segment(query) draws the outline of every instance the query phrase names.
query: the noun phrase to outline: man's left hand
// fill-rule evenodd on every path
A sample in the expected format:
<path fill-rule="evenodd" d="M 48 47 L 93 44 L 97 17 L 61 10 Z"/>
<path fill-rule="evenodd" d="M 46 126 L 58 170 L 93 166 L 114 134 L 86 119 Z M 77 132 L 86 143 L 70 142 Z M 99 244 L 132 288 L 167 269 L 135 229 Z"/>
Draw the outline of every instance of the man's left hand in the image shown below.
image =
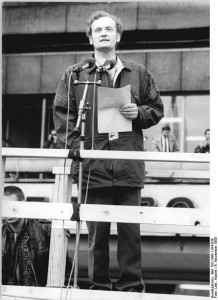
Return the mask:
<path fill-rule="evenodd" d="M 128 104 L 123 105 L 125 106 L 120 107 L 120 113 L 126 117 L 127 118 L 131 120 L 133 120 L 137 118 L 138 114 L 138 108 L 136 104 L 135 103 L 132 103 Z"/>

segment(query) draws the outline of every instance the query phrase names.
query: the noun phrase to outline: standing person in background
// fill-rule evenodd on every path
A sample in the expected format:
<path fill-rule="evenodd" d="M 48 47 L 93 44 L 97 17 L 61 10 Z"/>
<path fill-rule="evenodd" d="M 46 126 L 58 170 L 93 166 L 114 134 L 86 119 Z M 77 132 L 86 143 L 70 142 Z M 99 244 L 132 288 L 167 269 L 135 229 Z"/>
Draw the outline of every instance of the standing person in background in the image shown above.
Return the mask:
<path fill-rule="evenodd" d="M 45 231 L 37 220 L 33 219 L 11 218 L 3 218 L 2 235 L 2 284 L 9 285 L 34 286 L 45 286 L 47 282 L 48 263 L 49 255 L 50 232 Z M 4 189 L 4 200 L 11 201 L 25 201 L 25 197 L 23 191 L 19 188 L 15 186 L 6 186 Z"/>
<path fill-rule="evenodd" d="M 55 129 L 52 129 L 50 134 L 49 135 L 48 140 L 44 143 L 43 148 L 56 149 L 60 149 L 59 143 L 58 142 L 56 133 Z"/>
<path fill-rule="evenodd" d="M 57 135 L 55 129 L 52 129 L 50 134 L 49 135 L 48 140 L 44 142 L 43 148 L 52 149 L 59 149 L 61 148 L 59 144 L 57 139 Z M 41 176 L 41 178 L 53 178 L 56 176 L 53 173 L 49 172 L 45 172 L 39 176 Z"/>
<path fill-rule="evenodd" d="M 175 152 L 179 151 L 178 143 L 175 137 L 170 133 L 171 129 L 169 125 L 167 124 L 165 124 L 162 128 L 162 134 L 152 139 L 152 150 L 158 152 Z"/>
<path fill-rule="evenodd" d="M 99 132 L 100 114 L 97 106 L 104 97 L 98 98 L 99 87 L 95 94 L 94 85 L 89 86 L 87 100 L 91 109 L 86 113 L 85 134 L 85 149 L 131 151 L 143 151 L 143 130 L 157 124 L 163 117 L 163 106 L 158 89 L 149 71 L 143 66 L 116 55 L 115 49 L 121 38 L 122 32 L 122 24 L 119 18 L 103 11 L 93 12 L 87 22 L 87 29 L 86 34 L 90 43 L 94 48 L 94 55 L 95 61 L 93 65 L 80 73 L 80 81 L 95 81 L 96 70 L 108 60 L 115 60 L 115 65 L 109 70 L 102 70 L 102 86 L 107 94 L 114 93 L 122 88 L 128 95 L 131 102 L 120 106 L 119 110 L 120 118 L 131 125 L 131 130 L 111 132 Z M 83 196 L 89 181 L 88 189 L 87 204 L 94 204 L 139 206 L 141 202 L 141 189 L 144 185 L 145 173 L 144 162 L 140 161 L 90 160 L 83 160 Z M 72 134 L 78 118 L 78 108 L 83 95 L 84 86 L 80 85 L 74 85 L 75 75 L 73 71 L 74 66 L 70 66 L 64 73 L 59 83 L 54 102 L 54 123 L 60 145 L 72 149 L 79 149 L 79 137 Z M 128 224 L 118 223 L 118 245 L 117 254 L 120 271 L 120 275 L 113 288 L 118 291 L 144 292 L 144 283 L 142 278 L 141 259 L 141 249 L 140 228 L 139 224 Z M 91 289 L 112 290 L 113 286 L 109 273 L 109 250 L 110 222 L 87 222 L 89 234 L 89 277 Z M 73 171 L 74 180 L 78 183 L 78 164 L 74 162 Z M 117 123 L 117 128 L 121 124 Z"/>
<path fill-rule="evenodd" d="M 197 153 L 210 153 L 210 129 L 206 129 L 204 133 L 205 137 L 205 140 L 199 143 L 195 149 L 194 152 Z"/>

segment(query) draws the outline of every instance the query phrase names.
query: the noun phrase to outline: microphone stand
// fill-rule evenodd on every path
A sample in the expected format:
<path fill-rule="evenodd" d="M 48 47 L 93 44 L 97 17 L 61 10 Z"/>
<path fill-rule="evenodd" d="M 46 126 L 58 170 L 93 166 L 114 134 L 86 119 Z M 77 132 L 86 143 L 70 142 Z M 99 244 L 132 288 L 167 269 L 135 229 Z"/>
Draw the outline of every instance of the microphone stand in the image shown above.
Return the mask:
<path fill-rule="evenodd" d="M 76 75 L 73 85 L 83 84 L 85 85 L 83 95 L 79 105 L 78 112 L 78 117 L 77 121 L 76 126 L 73 131 L 76 137 L 80 135 L 80 150 L 84 150 L 85 136 L 85 128 L 86 112 L 91 109 L 88 102 L 86 102 L 86 98 L 89 85 L 94 84 L 101 85 L 101 76 L 102 72 L 97 69 L 96 71 L 98 76 L 98 80 L 93 82 L 88 81 L 82 82 L 79 81 L 79 72 L 81 72 L 77 69 L 73 71 L 77 74 Z M 79 250 L 80 230 L 81 225 L 80 221 L 77 221 L 76 228 L 76 245 L 74 259 L 75 257 L 74 263 L 75 261 L 74 270 L 74 287 L 78 287 L 77 282 L 78 284 L 78 254 Z M 83 169 L 83 161 L 79 161 L 79 168 L 78 189 L 78 204 L 82 204 L 82 191 Z M 81 133 L 80 130 L 80 124 L 81 126 Z"/>

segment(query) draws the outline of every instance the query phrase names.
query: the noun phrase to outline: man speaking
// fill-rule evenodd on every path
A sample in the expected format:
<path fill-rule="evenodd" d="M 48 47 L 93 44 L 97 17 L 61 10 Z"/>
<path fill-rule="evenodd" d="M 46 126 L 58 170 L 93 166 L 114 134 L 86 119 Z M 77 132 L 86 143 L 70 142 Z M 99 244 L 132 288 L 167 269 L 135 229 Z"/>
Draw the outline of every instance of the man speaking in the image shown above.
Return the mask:
<path fill-rule="evenodd" d="M 75 65 L 68 68 L 64 73 L 59 83 L 54 102 L 54 122 L 60 146 L 70 149 L 79 149 L 79 137 L 73 133 L 78 119 L 78 111 L 84 90 L 84 85 L 74 83 L 78 78 L 82 82 L 100 82 L 101 86 L 94 84 L 90 84 L 87 91 L 86 100 L 89 104 L 90 109 L 86 112 L 85 133 L 85 149 L 131 151 L 143 151 L 143 136 L 142 129 L 146 129 L 158 123 L 163 118 L 163 106 L 158 89 L 148 70 L 143 66 L 116 55 L 116 45 L 120 42 L 122 33 L 122 24 L 120 19 L 103 11 L 96 11 L 88 18 L 86 35 L 94 49 L 94 64 L 75 72 Z M 94 204 L 139 206 L 141 201 L 141 190 L 144 185 L 144 161 L 102 160 L 90 160 L 86 159 L 83 163 L 83 181 L 84 197 L 88 188 L 86 204 Z M 120 275 L 114 286 L 114 290 L 121 291 L 144 292 L 144 283 L 142 278 L 141 261 L 141 251 L 140 228 L 139 224 L 117 223 L 118 243 L 117 254 L 120 271 Z M 110 222 L 87 222 L 89 234 L 89 281 L 92 289 L 112 290 L 112 283 L 109 273 L 109 248 Z M 74 162 L 73 171 L 74 178 L 78 183 L 78 164 Z M 113 63 L 107 68 L 108 61 Z"/>

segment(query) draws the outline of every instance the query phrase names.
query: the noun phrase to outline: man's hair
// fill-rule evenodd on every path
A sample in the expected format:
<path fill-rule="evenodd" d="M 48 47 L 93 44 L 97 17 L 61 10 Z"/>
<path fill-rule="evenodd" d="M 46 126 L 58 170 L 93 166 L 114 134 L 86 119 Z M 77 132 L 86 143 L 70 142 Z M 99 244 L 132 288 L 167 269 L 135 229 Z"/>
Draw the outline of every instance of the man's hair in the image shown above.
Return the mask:
<path fill-rule="evenodd" d="M 87 21 L 86 31 L 86 35 L 88 38 L 92 35 L 91 26 L 94 21 L 99 19 L 103 17 L 109 17 L 115 21 L 116 25 L 117 32 L 122 36 L 123 29 L 123 25 L 120 19 L 114 15 L 112 15 L 104 11 L 96 11 L 92 13 Z"/>
<path fill-rule="evenodd" d="M 4 194 L 5 196 L 16 195 L 18 200 L 19 201 L 23 201 L 25 200 L 25 196 L 23 192 L 19 187 L 15 186 L 6 186 L 4 189 Z"/>
<path fill-rule="evenodd" d="M 204 135 L 206 135 L 208 131 L 210 131 L 209 127 L 207 130 L 206 128 Z"/>
<path fill-rule="evenodd" d="M 171 129 L 169 125 L 170 124 L 165 124 L 164 126 L 163 124 L 162 131 L 165 130 L 169 130 L 170 132 Z"/>

